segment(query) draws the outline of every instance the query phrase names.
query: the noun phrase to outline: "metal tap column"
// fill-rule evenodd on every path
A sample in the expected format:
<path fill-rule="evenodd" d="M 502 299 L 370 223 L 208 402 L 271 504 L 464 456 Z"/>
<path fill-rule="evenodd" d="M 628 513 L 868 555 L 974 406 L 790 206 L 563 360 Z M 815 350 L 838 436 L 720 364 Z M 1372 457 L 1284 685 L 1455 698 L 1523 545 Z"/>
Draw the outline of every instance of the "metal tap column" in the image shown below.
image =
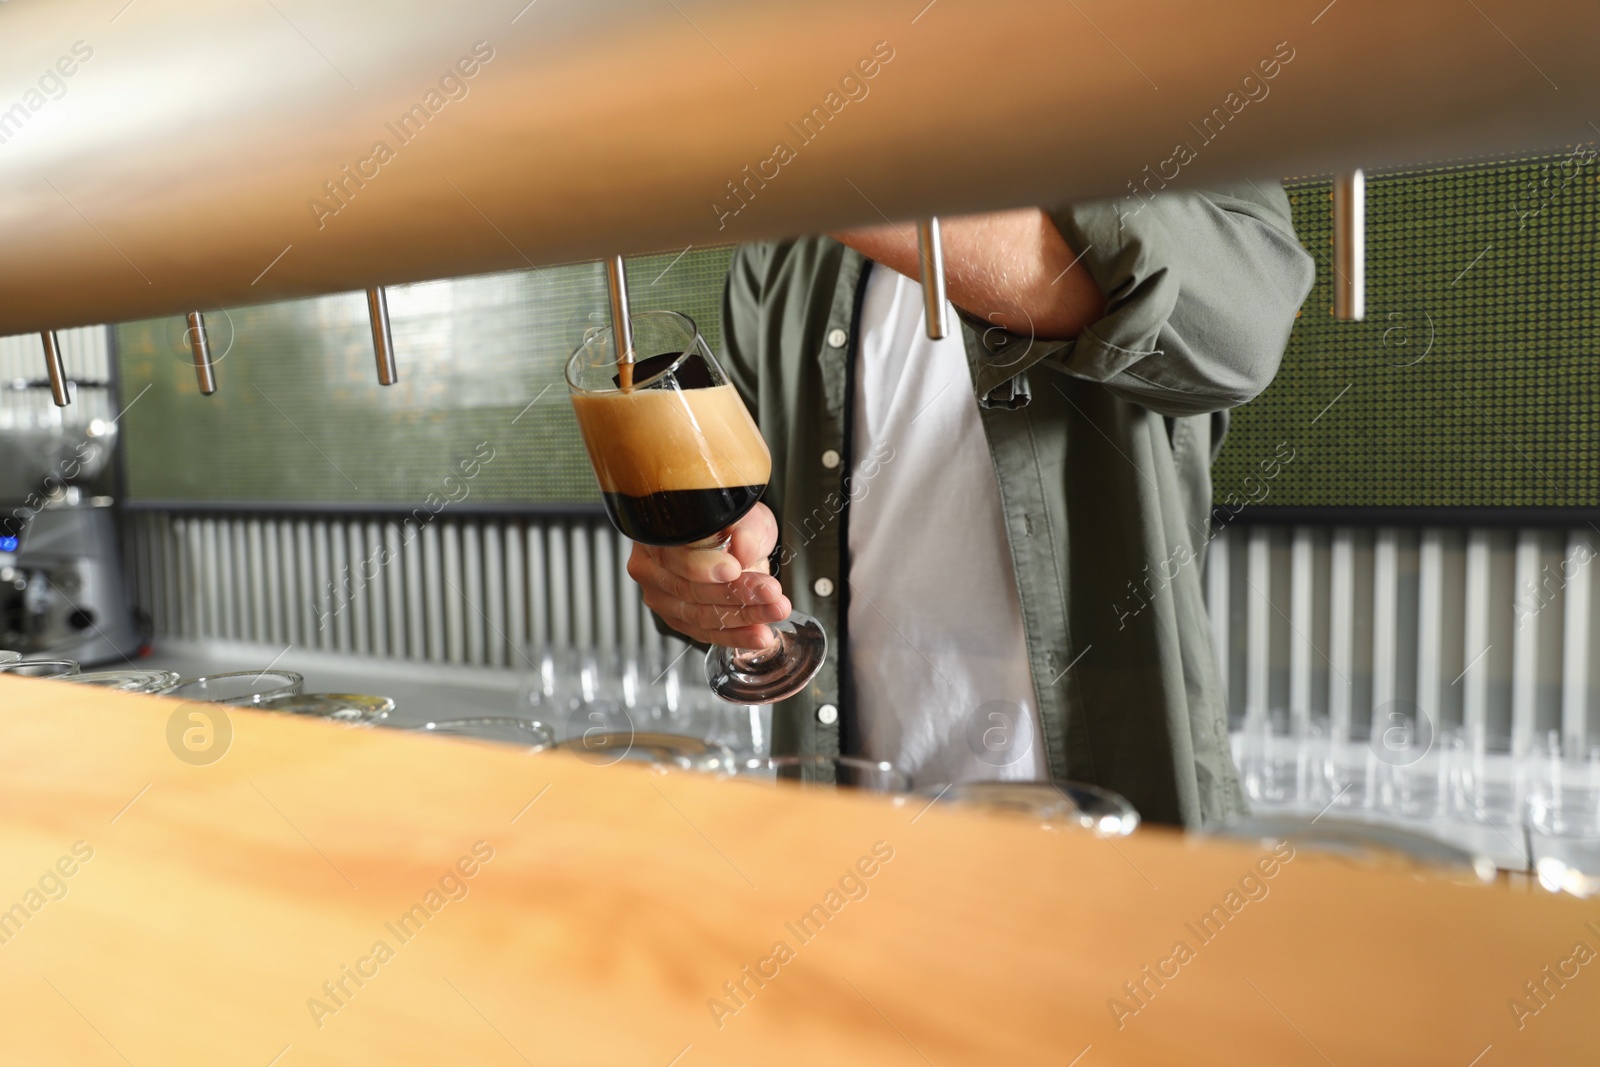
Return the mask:
<path fill-rule="evenodd" d="M 619 359 L 631 363 L 635 357 L 627 289 L 625 265 L 622 255 L 614 255 L 606 261 L 608 291 L 616 350 Z"/>
<path fill-rule="evenodd" d="M 70 401 L 56 330 L 49 330 L 41 332 L 47 372 L 54 402 L 58 407 L 66 407 Z"/>
<path fill-rule="evenodd" d="M 188 336 L 200 391 L 203 395 L 211 396 L 217 388 L 208 338 L 203 313 L 196 311 L 187 313 Z"/>
<path fill-rule="evenodd" d="M 1360 321 L 1364 318 L 1365 252 L 1365 184 L 1363 171 L 1359 169 L 1336 177 L 1333 190 L 1334 210 L 1334 316 L 1341 321 Z"/>
<path fill-rule="evenodd" d="M 374 287 L 366 291 L 379 384 L 385 386 L 393 385 L 398 381 L 397 367 L 394 353 L 392 333 L 384 287 Z"/>
<path fill-rule="evenodd" d="M 938 219 L 934 217 L 918 223 L 918 239 L 919 265 L 924 303 L 926 334 L 930 340 L 942 340 L 946 335 L 945 308 L 947 298 L 941 233 Z"/>

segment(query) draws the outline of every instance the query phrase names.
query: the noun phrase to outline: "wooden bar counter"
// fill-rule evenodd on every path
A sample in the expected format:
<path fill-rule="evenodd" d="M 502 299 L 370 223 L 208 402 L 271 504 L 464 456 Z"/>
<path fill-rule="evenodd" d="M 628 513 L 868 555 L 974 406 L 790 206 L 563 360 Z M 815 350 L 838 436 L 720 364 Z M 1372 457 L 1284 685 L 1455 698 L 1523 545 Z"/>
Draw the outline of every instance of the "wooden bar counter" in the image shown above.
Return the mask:
<path fill-rule="evenodd" d="M 1600 905 L 1255 845 L 1202 843 L 1150 829 L 1115 843 L 937 806 L 583 762 L 569 757 L 228 709 L 209 736 L 193 705 L 34 680 L 0 678 L 0 1064 L 382 1065 L 852 1063 L 883 1065 L 1335 1064 L 1560 1065 L 1600 1061 Z"/>

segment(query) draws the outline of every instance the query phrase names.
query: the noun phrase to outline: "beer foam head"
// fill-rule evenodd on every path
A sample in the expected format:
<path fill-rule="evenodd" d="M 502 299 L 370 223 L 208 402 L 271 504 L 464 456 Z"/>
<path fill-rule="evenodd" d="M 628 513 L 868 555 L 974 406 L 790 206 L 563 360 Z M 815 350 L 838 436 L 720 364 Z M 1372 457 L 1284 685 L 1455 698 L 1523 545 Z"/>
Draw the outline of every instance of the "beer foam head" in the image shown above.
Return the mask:
<path fill-rule="evenodd" d="M 771 460 L 765 443 L 733 385 L 725 384 L 709 388 L 687 389 L 637 389 L 630 392 L 573 395 L 573 403 L 583 437 L 602 491 L 643 497 L 653 492 L 743 486 L 764 486 L 770 478 Z"/>

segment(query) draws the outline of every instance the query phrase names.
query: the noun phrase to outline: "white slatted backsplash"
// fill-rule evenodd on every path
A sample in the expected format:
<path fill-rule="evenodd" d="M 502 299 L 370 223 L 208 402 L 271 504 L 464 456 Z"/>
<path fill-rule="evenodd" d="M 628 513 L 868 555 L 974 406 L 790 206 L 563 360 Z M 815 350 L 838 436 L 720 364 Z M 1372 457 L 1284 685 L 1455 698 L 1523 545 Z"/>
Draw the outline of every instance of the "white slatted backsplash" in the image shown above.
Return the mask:
<path fill-rule="evenodd" d="M 1294 717 L 1326 716 L 1342 737 L 1390 700 L 1416 703 L 1440 729 L 1468 722 L 1533 738 L 1557 729 L 1569 738 L 1600 742 L 1600 692 L 1588 665 L 1600 649 L 1590 558 L 1600 537 L 1593 529 L 1471 529 L 1235 526 L 1213 541 L 1206 574 L 1214 640 L 1228 683 L 1230 717 L 1237 725 L 1248 711 L 1286 710 Z M 161 635 L 287 644 L 357 655 L 506 667 L 519 665 L 519 651 L 542 642 L 637 649 L 653 658 L 680 648 L 663 644 L 624 569 L 628 545 L 603 519 L 461 518 L 443 514 L 423 527 L 398 517 L 133 514 L 128 550 L 138 598 Z M 344 574 L 371 576 L 342 595 L 336 591 Z"/>
<path fill-rule="evenodd" d="M 502 667 L 520 666 L 528 646 L 546 643 L 639 650 L 651 663 L 673 658 L 682 646 L 659 636 L 624 568 L 629 546 L 603 519 L 457 518 L 444 513 L 424 525 L 403 517 L 221 515 L 156 512 L 131 514 L 127 550 L 138 602 L 150 614 L 156 634 L 198 640 L 213 638 L 284 645 L 356 655 Z"/>
<path fill-rule="evenodd" d="M 1287 711 L 1291 717 L 1326 716 L 1337 736 L 1347 735 L 1341 724 L 1362 726 L 1390 700 L 1417 704 L 1439 728 L 1476 723 L 1526 739 L 1557 731 L 1574 742 L 1600 743 L 1600 694 L 1588 665 L 1600 650 L 1591 561 L 1600 533 L 1588 526 L 1565 529 L 1473 529 L 1235 526 L 1214 540 L 1208 563 L 1207 586 L 1215 642 L 1229 682 L 1230 717 L 1236 725 L 1249 713 Z"/>

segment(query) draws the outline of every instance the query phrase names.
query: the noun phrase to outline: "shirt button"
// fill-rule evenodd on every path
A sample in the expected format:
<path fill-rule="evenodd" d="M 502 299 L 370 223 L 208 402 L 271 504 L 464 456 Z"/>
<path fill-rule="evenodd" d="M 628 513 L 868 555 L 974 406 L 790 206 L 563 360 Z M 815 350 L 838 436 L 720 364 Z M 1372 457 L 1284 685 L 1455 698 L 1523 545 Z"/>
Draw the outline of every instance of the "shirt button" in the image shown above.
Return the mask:
<path fill-rule="evenodd" d="M 816 714 L 817 721 L 823 725 L 832 725 L 836 723 L 838 719 L 838 709 L 832 704 L 824 704 L 817 709 Z"/>
<path fill-rule="evenodd" d="M 835 469 L 840 465 L 842 457 L 838 451 L 833 449 L 828 449 L 822 453 L 821 460 L 822 464 L 825 468 L 830 470 Z"/>
<path fill-rule="evenodd" d="M 845 346 L 848 340 L 848 335 L 845 330 L 838 328 L 834 328 L 827 334 L 827 343 L 830 347 L 837 348 L 841 348 Z"/>
<path fill-rule="evenodd" d="M 813 588 L 816 595 L 820 597 L 826 597 L 831 595 L 834 590 L 834 584 L 828 577 L 820 577 L 814 583 Z"/>

